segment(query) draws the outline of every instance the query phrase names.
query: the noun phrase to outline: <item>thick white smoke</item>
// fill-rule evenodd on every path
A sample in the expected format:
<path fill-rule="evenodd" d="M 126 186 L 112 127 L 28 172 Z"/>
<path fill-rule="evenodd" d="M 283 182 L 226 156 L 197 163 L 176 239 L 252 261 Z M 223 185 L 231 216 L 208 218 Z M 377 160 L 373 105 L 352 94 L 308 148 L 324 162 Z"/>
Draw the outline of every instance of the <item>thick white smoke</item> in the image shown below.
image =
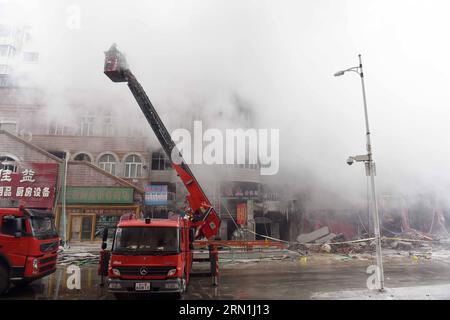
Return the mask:
<path fill-rule="evenodd" d="M 450 6 L 447 1 L 363 1 L 359 0 L 325 1 L 125 1 L 50 0 L 45 1 L 22 1 L 35 28 L 41 54 L 41 69 L 35 79 L 49 91 L 49 102 L 55 113 L 67 109 L 74 100 L 89 108 L 105 104 L 121 113 L 140 115 L 126 87 L 112 84 L 102 73 L 103 53 L 114 41 L 126 53 L 133 72 L 137 75 L 171 130 L 181 121 L 176 115 L 185 115 L 187 110 L 214 127 L 218 111 L 232 116 L 236 110 L 234 96 L 240 96 L 254 111 L 256 127 L 280 129 L 280 174 L 273 179 L 280 181 L 281 192 L 292 193 L 308 190 L 314 190 L 314 202 L 322 206 L 335 205 L 338 198 L 345 204 L 364 200 L 366 185 L 363 166 L 348 167 L 345 163 L 346 157 L 366 152 L 360 79 L 353 73 L 334 79 L 333 72 L 357 65 L 357 53 L 363 54 L 375 160 L 377 165 L 379 193 L 448 192 L 450 185 L 448 137 L 448 122 L 450 94 L 446 87 L 450 79 L 450 46 L 446 40 L 450 24 L 446 16 Z M 79 28 L 74 28 L 72 6 L 80 10 Z"/>

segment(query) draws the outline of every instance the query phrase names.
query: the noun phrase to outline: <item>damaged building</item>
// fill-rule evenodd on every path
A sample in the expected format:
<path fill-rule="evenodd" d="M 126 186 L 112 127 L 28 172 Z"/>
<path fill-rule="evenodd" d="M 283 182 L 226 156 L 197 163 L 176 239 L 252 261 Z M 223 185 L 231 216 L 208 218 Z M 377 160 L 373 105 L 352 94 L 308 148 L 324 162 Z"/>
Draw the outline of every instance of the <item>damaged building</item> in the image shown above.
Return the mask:
<path fill-rule="evenodd" d="M 111 110 L 99 107 L 91 111 L 76 113 L 78 109 L 85 110 L 86 106 L 79 108 L 73 105 L 76 116 L 71 123 L 62 122 L 49 116 L 44 92 L 36 88 L 8 86 L 0 88 L 1 106 L 0 127 L 23 140 L 40 148 L 63 161 L 67 160 L 74 169 L 77 161 L 93 168 L 99 169 L 125 183 L 130 184 L 130 188 L 144 192 L 147 186 L 162 186 L 166 189 L 164 202 L 158 204 L 146 203 L 144 196 L 139 203 L 143 208 L 143 214 L 164 218 L 172 212 L 180 211 L 184 207 L 186 191 L 162 150 L 152 141 L 150 132 L 120 125 L 120 117 Z M 286 240 L 293 240 L 298 232 L 291 232 L 292 225 L 298 226 L 296 220 L 300 212 L 298 201 L 284 197 L 270 189 L 270 182 L 261 175 L 258 165 L 250 164 L 237 165 L 193 165 L 193 171 L 198 171 L 200 179 L 205 183 L 205 190 L 223 221 L 220 234 L 221 239 L 262 239 L 266 236 Z M 81 240 L 91 240 L 96 237 L 84 231 L 85 237 L 73 236 Z M 83 218 L 86 227 L 94 228 L 95 220 Z M 211 176 L 219 176 L 218 181 L 209 181 Z M 81 176 L 89 173 L 80 170 Z M 68 227 L 78 224 L 77 220 Z M 242 229 L 249 229 L 242 234 Z M 0 156 L 7 157 L 6 153 Z M 213 175 L 207 173 L 214 171 Z"/>

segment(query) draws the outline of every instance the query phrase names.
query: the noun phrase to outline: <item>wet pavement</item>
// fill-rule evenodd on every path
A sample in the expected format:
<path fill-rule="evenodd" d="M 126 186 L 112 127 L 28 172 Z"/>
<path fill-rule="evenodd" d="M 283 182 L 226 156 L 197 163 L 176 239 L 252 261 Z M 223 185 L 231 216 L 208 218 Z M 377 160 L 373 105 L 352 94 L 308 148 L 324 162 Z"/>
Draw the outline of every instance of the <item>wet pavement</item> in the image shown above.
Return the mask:
<path fill-rule="evenodd" d="M 222 266 L 219 287 L 212 287 L 210 277 L 192 277 L 185 299 L 314 299 L 359 298 L 359 292 L 366 290 L 366 282 L 369 275 L 365 273 L 367 268 L 374 261 L 370 259 L 356 259 L 320 257 L 304 258 L 299 259 L 238 263 L 227 263 Z M 37 281 L 26 287 L 20 288 L 13 288 L 1 299 L 89 299 L 93 300 L 112 299 L 115 297 L 99 286 L 100 279 L 97 275 L 97 265 L 85 265 L 81 267 L 81 289 L 68 289 L 67 281 L 70 276 L 66 271 L 67 266 L 59 266 L 56 272 L 47 278 Z M 446 260 L 431 260 L 402 257 L 397 259 L 386 259 L 385 270 L 385 280 L 387 288 L 402 288 L 407 291 L 413 287 L 450 285 L 450 263 Z M 440 294 L 439 299 L 450 299 L 450 291 L 448 296 Z M 344 296 L 340 297 L 337 292 L 348 292 Z M 357 290 L 353 296 L 348 291 Z M 163 298 L 174 298 L 170 296 L 159 296 Z"/>

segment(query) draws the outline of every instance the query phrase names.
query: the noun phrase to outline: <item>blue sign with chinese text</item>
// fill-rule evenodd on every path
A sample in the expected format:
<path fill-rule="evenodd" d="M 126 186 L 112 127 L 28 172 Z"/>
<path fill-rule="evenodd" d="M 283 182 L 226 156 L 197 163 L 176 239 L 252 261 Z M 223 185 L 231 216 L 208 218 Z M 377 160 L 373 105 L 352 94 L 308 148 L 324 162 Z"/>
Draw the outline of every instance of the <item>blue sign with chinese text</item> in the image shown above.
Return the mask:
<path fill-rule="evenodd" d="M 167 205 L 168 203 L 168 190 L 167 185 L 146 185 L 145 190 L 145 197 L 144 201 L 145 205 Z"/>

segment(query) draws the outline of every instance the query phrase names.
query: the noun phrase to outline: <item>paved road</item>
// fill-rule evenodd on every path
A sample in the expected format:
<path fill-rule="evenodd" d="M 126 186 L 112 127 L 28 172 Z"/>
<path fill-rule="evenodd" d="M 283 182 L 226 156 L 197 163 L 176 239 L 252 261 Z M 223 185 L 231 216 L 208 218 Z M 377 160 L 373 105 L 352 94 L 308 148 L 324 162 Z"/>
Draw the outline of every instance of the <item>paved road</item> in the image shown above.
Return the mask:
<path fill-rule="evenodd" d="M 220 286 L 216 288 L 212 287 L 210 278 L 194 277 L 191 281 L 185 299 L 291 299 L 334 298 L 338 297 L 332 292 L 339 292 L 347 290 L 366 290 L 366 281 L 368 276 L 365 272 L 367 267 L 372 262 L 359 260 L 341 261 L 330 261 L 326 263 L 309 263 L 295 259 L 294 261 L 275 261 L 251 263 L 228 264 L 222 267 Z M 81 290 L 69 290 L 66 284 L 67 280 L 66 267 L 60 266 L 56 273 L 25 288 L 12 288 L 3 299 L 115 299 L 106 290 L 99 287 L 99 278 L 96 274 L 97 266 L 91 265 L 82 267 Z M 390 288 L 445 285 L 450 284 L 450 266 L 448 262 L 428 260 L 413 261 L 409 259 L 404 259 L 400 261 L 388 261 L 385 266 L 386 287 Z"/>

